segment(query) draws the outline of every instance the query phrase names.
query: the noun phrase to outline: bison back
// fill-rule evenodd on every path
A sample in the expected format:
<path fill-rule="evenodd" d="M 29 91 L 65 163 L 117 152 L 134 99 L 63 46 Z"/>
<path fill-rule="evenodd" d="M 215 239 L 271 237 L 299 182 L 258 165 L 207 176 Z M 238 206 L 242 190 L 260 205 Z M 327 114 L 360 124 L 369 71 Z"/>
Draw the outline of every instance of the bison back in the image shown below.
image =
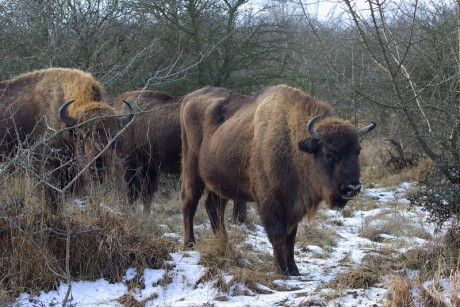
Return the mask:
<path fill-rule="evenodd" d="M 138 91 L 132 91 L 120 94 L 115 99 L 114 106 L 119 114 L 127 113 L 129 110 L 122 100 L 126 100 L 138 106 L 134 112 L 141 112 L 135 117 L 133 122 L 122 137 L 121 156 L 135 156 L 136 163 L 150 163 L 153 167 L 157 167 L 161 172 L 172 173 L 180 173 L 180 153 L 181 149 L 180 128 L 180 105 L 181 97 L 176 97 L 160 92 L 148 90 L 140 90 Z"/>
<path fill-rule="evenodd" d="M 235 94 L 228 90 L 220 88 L 204 88 L 185 96 L 181 114 L 183 146 L 183 158 L 189 161 L 195 161 L 195 165 L 189 165 L 183 162 L 183 167 L 193 167 L 198 169 L 201 178 L 209 189 L 228 198 L 235 199 L 244 199 L 250 201 L 254 201 L 250 188 L 249 178 L 247 172 L 250 150 L 252 142 L 252 119 L 255 107 L 249 97 Z"/>

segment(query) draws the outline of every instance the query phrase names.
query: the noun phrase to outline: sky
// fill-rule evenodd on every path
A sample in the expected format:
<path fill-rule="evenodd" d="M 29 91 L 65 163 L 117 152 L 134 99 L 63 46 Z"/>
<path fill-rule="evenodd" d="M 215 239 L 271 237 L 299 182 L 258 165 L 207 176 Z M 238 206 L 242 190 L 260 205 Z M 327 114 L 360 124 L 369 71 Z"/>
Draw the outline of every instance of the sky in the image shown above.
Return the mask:
<path fill-rule="evenodd" d="M 334 16 L 337 16 L 344 13 L 344 6 L 343 1 L 339 0 L 287 0 L 290 6 L 296 8 L 296 7 L 300 8 L 300 1 L 306 9 L 312 16 L 316 16 L 320 20 L 326 20 Z M 259 9 L 271 3 L 276 3 L 279 1 L 269 0 L 250 0 L 244 7 L 251 7 L 256 10 L 261 10 Z M 365 9 L 367 6 L 366 0 L 352 0 L 352 4 L 356 6 L 359 9 Z"/>

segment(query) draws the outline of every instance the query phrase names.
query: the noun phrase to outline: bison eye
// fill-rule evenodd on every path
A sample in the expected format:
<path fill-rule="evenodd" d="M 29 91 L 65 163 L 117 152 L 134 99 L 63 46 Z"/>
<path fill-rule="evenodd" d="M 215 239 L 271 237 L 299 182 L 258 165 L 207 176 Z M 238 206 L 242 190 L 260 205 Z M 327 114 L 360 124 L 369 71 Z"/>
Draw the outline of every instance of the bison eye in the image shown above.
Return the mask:
<path fill-rule="evenodd" d="M 326 152 L 324 156 L 326 161 L 333 161 L 337 160 L 337 155 L 331 152 Z"/>

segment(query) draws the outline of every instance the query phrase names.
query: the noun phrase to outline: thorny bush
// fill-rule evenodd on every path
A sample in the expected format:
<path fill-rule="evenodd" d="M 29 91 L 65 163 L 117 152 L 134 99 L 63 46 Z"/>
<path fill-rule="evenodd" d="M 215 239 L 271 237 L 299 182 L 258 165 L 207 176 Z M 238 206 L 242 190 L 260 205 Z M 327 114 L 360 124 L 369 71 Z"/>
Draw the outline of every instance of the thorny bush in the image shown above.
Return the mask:
<path fill-rule="evenodd" d="M 450 221 L 455 225 L 460 221 L 460 184 L 453 184 L 443 175 L 441 171 L 434 166 L 430 166 L 425 172 L 421 174 L 419 181 L 419 190 L 410 197 L 411 206 L 421 206 L 423 210 L 428 213 L 428 220 L 436 224 L 440 228 Z"/>

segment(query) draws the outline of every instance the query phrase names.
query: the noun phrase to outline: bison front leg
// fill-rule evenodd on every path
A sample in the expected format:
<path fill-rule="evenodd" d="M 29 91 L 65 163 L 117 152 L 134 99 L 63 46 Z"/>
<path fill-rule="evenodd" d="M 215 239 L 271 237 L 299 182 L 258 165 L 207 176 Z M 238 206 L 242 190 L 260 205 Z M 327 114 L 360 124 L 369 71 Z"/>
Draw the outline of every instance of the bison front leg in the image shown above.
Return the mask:
<path fill-rule="evenodd" d="M 285 248 L 287 265 L 289 273 L 292 276 L 300 276 L 300 273 L 294 259 L 294 248 L 296 235 L 298 226 L 296 225 L 288 236 L 287 235 L 286 241 Z"/>
<path fill-rule="evenodd" d="M 285 248 L 286 248 L 286 240 L 287 236 L 286 225 L 284 216 L 281 212 L 276 212 L 276 204 L 262 204 L 259 209 L 260 214 L 265 230 L 273 248 L 273 253 L 275 265 L 277 268 L 278 272 L 284 275 L 289 275 L 289 271 L 287 263 L 286 255 L 287 255 Z"/>
<path fill-rule="evenodd" d="M 220 237 L 226 241 L 228 239 L 225 226 L 225 217 L 224 219 L 225 210 L 228 199 L 221 197 L 215 193 L 209 191 L 205 204 L 207 213 L 210 220 L 212 229 L 216 237 Z"/>
<path fill-rule="evenodd" d="M 125 181 L 127 184 L 127 189 L 128 201 L 131 206 L 135 203 L 139 196 L 140 187 L 140 183 L 138 177 L 137 170 L 134 168 L 126 167 L 126 169 L 124 175 Z"/>
<path fill-rule="evenodd" d="M 158 184 L 159 170 L 154 166 L 146 167 L 143 171 L 143 178 L 144 178 L 141 191 L 142 200 L 144 204 L 144 208 L 143 213 L 150 214 L 152 201 L 153 201 L 154 195 L 157 190 Z"/>

